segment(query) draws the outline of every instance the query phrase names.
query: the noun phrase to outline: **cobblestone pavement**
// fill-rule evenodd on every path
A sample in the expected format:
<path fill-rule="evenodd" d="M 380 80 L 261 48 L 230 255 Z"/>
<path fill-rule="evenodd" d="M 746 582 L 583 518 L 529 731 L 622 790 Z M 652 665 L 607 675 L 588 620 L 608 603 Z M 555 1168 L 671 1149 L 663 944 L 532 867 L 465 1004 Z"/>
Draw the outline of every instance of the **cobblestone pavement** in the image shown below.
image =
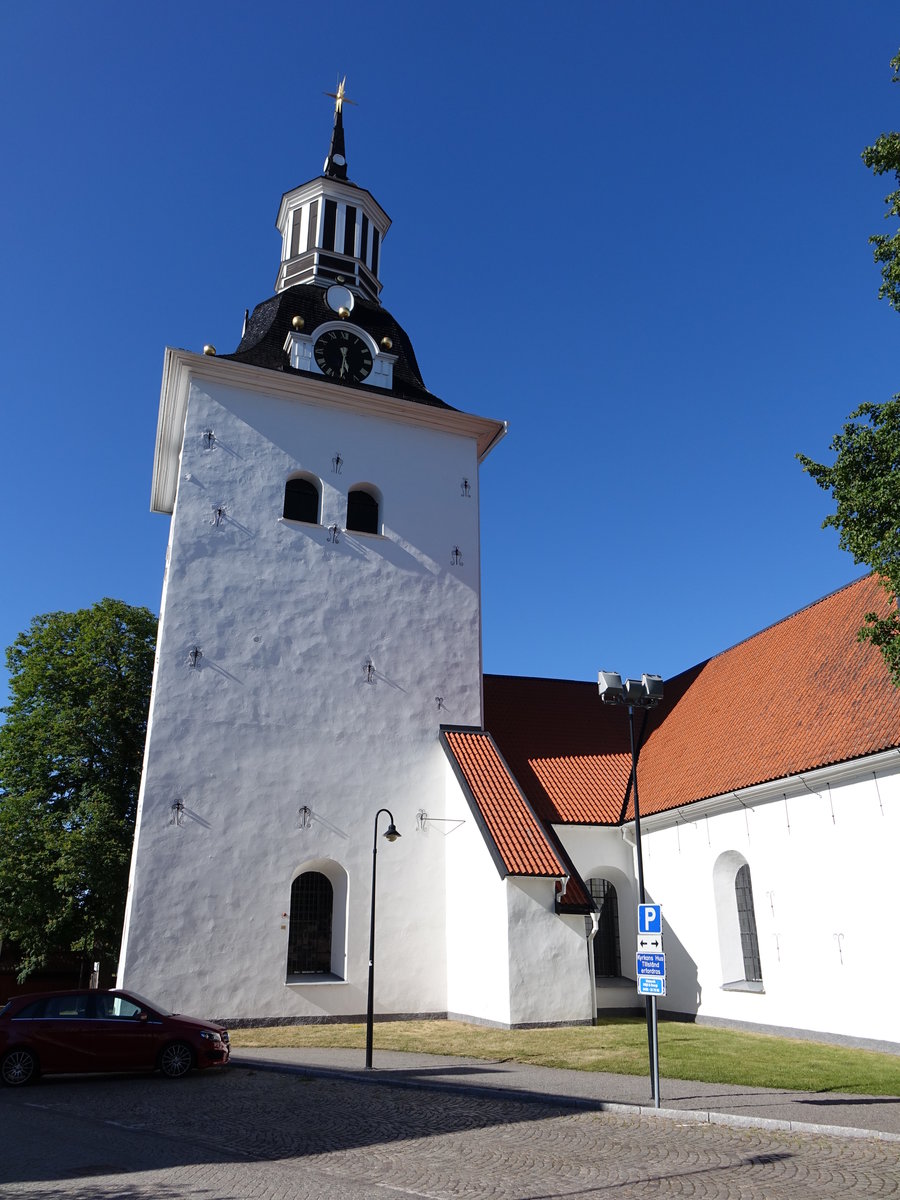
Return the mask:
<path fill-rule="evenodd" d="M 155 1076 L 49 1079 L 33 1088 L 0 1092 L 0 1197 L 80 1200 L 361 1200 L 411 1197 L 516 1200 L 676 1197 L 748 1200 L 900 1197 L 900 1148 L 896 1143 L 710 1125 L 582 1111 L 479 1094 L 446 1094 L 243 1069 L 195 1075 L 176 1083 Z"/>

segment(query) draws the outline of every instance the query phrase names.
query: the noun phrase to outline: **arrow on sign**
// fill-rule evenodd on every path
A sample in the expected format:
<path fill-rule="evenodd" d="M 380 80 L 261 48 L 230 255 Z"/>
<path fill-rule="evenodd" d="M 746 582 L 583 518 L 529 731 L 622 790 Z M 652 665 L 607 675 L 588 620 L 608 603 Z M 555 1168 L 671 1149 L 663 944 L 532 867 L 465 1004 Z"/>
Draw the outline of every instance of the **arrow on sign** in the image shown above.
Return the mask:
<path fill-rule="evenodd" d="M 662 944 L 662 939 L 658 936 L 647 936 L 638 938 L 638 948 L 641 952 L 645 950 L 656 951 L 661 950 Z"/>

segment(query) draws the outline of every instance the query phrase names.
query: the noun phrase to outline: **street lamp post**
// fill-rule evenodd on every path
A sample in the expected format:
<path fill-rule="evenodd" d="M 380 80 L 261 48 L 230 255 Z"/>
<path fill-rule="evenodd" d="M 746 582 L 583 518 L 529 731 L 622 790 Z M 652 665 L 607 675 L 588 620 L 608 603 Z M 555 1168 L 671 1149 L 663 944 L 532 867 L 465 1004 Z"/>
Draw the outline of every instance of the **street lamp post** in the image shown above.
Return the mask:
<path fill-rule="evenodd" d="M 628 707 L 631 756 L 631 781 L 634 803 L 635 844 L 639 898 L 641 904 L 646 903 L 643 867 L 637 770 L 638 750 L 635 737 L 634 716 L 635 707 L 647 710 L 655 707 L 663 699 L 663 681 L 660 676 L 643 674 L 641 680 L 627 678 L 624 682 L 618 673 L 601 671 L 598 675 L 599 694 L 604 703 L 623 705 Z M 656 996 L 649 996 L 645 1002 L 647 1016 L 651 1083 L 651 1094 L 657 1109 L 660 1105 L 659 1086 L 658 1026 Z"/>
<path fill-rule="evenodd" d="M 374 975 L 375 941 L 376 884 L 378 818 L 383 812 L 389 816 L 389 825 L 383 836 L 390 842 L 394 842 L 401 836 L 395 825 L 390 809 L 380 808 L 375 816 L 373 842 L 372 880 L 371 897 L 367 1008 L 365 1069 L 372 1069 L 374 1006 Z"/>

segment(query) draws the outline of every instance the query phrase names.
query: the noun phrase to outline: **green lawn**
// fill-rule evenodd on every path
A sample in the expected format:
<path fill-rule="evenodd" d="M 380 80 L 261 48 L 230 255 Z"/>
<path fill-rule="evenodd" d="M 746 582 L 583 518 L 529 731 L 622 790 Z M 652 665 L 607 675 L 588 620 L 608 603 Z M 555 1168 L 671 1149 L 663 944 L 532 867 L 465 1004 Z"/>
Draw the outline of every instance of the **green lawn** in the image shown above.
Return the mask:
<path fill-rule="evenodd" d="M 662 1077 L 813 1091 L 900 1096 L 900 1056 L 675 1022 L 659 1023 L 660 1071 Z M 503 1030 L 451 1021 L 382 1022 L 375 1025 L 375 1048 L 521 1062 L 547 1066 L 636 1075 L 649 1074 L 646 1023 L 637 1017 L 605 1020 L 594 1028 L 586 1026 L 527 1030 Z M 330 1024 L 231 1030 L 234 1047 L 292 1046 L 365 1048 L 365 1026 Z"/>

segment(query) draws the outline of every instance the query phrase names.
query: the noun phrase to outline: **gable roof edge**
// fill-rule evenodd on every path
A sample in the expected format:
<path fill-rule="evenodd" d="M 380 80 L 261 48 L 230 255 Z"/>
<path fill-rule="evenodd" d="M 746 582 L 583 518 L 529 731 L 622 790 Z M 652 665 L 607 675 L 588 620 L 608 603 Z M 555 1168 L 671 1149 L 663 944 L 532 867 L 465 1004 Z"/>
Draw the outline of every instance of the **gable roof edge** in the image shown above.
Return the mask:
<path fill-rule="evenodd" d="M 553 840 L 549 837 L 544 824 L 537 815 L 491 734 L 480 728 L 461 726 L 441 726 L 439 738 L 451 766 L 501 878 L 561 878 L 570 874 L 567 864 L 562 860 Z M 493 750 L 508 779 L 518 795 L 523 806 L 531 816 L 546 846 L 559 867 L 558 875 L 544 874 L 523 874 L 510 871 L 500 848 L 486 821 L 485 817 L 451 745 L 445 736 L 449 733 L 461 733 L 485 738 Z"/>

